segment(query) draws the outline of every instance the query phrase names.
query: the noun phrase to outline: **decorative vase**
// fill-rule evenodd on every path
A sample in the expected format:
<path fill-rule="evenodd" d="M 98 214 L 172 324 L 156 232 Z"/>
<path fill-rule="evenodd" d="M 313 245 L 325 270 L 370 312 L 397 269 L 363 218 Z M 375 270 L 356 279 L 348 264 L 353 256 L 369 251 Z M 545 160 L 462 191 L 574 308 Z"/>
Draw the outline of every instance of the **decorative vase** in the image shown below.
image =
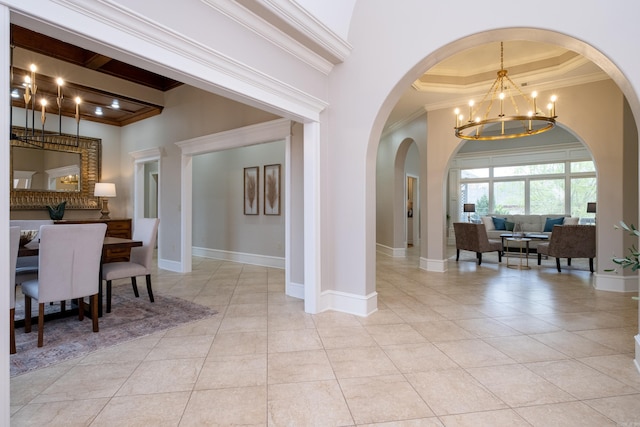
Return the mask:
<path fill-rule="evenodd" d="M 66 201 L 62 202 L 56 206 L 47 206 L 47 209 L 49 213 L 50 218 L 53 220 L 62 220 L 65 211 Z"/>

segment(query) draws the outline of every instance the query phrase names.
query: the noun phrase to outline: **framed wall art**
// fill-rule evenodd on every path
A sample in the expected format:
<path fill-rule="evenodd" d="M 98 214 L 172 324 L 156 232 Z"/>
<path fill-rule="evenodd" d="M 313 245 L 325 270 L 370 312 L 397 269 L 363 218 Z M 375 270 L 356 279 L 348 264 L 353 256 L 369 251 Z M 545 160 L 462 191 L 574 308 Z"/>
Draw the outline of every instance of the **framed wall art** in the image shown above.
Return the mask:
<path fill-rule="evenodd" d="M 244 168 L 244 215 L 259 215 L 259 166 L 249 167 Z"/>
<path fill-rule="evenodd" d="M 264 215 L 280 215 L 280 204 L 281 206 L 280 197 L 280 190 L 281 164 L 264 165 Z"/>

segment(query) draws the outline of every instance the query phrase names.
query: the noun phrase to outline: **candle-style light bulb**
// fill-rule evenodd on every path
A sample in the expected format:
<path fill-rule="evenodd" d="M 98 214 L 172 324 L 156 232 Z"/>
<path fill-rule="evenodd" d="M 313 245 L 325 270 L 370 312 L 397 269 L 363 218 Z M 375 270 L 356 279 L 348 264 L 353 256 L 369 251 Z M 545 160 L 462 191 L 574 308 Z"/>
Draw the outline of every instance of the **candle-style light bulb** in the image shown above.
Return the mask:
<path fill-rule="evenodd" d="M 80 97 L 76 97 L 75 100 L 76 105 L 75 118 L 77 123 L 79 123 L 80 119 L 80 116 L 79 107 L 81 103 L 82 102 Z"/>
<path fill-rule="evenodd" d="M 454 111 L 455 116 L 456 114 L 456 124 L 455 126 L 456 128 L 459 127 L 459 120 L 460 112 L 459 108 L 456 108 Z"/>
<path fill-rule="evenodd" d="M 47 103 L 46 99 L 42 98 L 40 102 L 41 104 L 41 117 L 42 125 L 44 126 L 46 119 L 46 107 Z"/>
<path fill-rule="evenodd" d="M 37 91 L 36 78 L 35 79 L 36 75 L 37 68 L 34 63 L 30 65 L 31 77 L 31 91 L 33 95 L 35 95 Z"/>
<path fill-rule="evenodd" d="M 551 116 L 554 117 L 556 116 L 556 105 L 557 97 L 556 95 L 552 95 L 551 98 L 552 108 L 552 112 Z"/>
<path fill-rule="evenodd" d="M 25 85 L 25 92 L 24 94 L 25 104 L 28 104 L 31 98 L 30 92 L 31 88 L 31 78 L 27 75 L 26 75 L 24 80 L 25 82 L 24 87 Z"/>
<path fill-rule="evenodd" d="M 533 91 L 531 95 L 533 100 L 533 111 L 534 115 L 537 115 L 537 110 L 536 99 L 538 94 L 537 91 Z"/>
<path fill-rule="evenodd" d="M 528 115 L 529 119 L 528 124 L 528 130 L 531 131 L 532 129 L 532 122 L 531 117 L 533 116 L 533 112 L 531 111 L 529 111 L 527 115 Z"/>
<path fill-rule="evenodd" d="M 64 83 L 63 79 L 62 78 L 58 78 L 56 79 L 57 89 L 57 100 L 58 108 L 61 108 L 61 103 L 63 98 L 62 87 Z"/>
<path fill-rule="evenodd" d="M 472 108 L 474 104 L 474 101 L 472 100 L 470 100 L 468 104 L 469 106 L 469 120 L 471 123 L 472 119 Z"/>
<path fill-rule="evenodd" d="M 502 91 L 499 95 L 500 103 L 500 115 L 498 116 L 502 117 L 504 116 L 503 111 L 503 104 L 505 96 L 505 95 Z"/>

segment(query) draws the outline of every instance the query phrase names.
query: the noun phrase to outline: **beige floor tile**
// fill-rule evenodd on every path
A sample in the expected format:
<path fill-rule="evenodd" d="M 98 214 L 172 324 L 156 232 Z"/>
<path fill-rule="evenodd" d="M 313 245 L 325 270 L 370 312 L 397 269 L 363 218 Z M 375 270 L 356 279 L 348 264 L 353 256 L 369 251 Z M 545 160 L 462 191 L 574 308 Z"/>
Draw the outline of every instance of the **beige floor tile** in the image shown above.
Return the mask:
<path fill-rule="evenodd" d="M 434 370 L 438 370 L 458 368 L 459 366 L 433 344 L 429 343 L 419 343 L 417 344 L 407 344 L 384 346 L 383 350 L 399 370 L 403 373 L 420 372 Z"/>
<path fill-rule="evenodd" d="M 520 408 L 514 410 L 534 427 L 560 426 L 567 427 L 597 427 L 616 426 L 616 423 L 591 408 L 582 402 L 568 402 L 559 404 L 535 406 Z"/>
<path fill-rule="evenodd" d="M 348 327 L 356 327 L 361 326 L 356 316 L 344 313 L 328 311 L 312 315 L 316 328 L 321 329 L 325 328 Z"/>
<path fill-rule="evenodd" d="M 266 354 L 253 354 L 215 357 L 211 357 L 206 360 L 201 370 L 195 385 L 195 390 L 240 387 L 261 386 L 267 384 L 267 355 Z"/>
<path fill-rule="evenodd" d="M 337 378 L 346 378 L 387 375 L 398 374 L 399 372 L 387 355 L 378 347 L 358 347 L 356 348 L 336 349 L 326 350 L 329 359 Z"/>
<path fill-rule="evenodd" d="M 282 330 L 269 332 L 268 337 L 268 352 L 270 353 L 285 352 L 322 349 L 322 342 L 316 330 L 314 329 L 297 329 L 295 330 Z"/>
<path fill-rule="evenodd" d="M 519 363 L 543 361 L 564 359 L 568 358 L 568 356 L 528 336 L 522 335 L 514 336 L 490 338 L 483 339 L 485 342 L 499 350 Z"/>
<path fill-rule="evenodd" d="M 504 365 L 506 366 L 476 368 L 468 369 L 469 373 L 478 381 L 503 401 L 512 407 L 536 405 L 569 401 L 575 400 L 575 397 L 521 365 Z"/>
<path fill-rule="evenodd" d="M 637 393 L 636 389 L 606 375 L 584 364 L 574 360 L 556 361 L 544 362 L 525 364 L 526 367 L 577 398 L 582 400 Z"/>
<path fill-rule="evenodd" d="M 141 363 L 123 384 L 116 394 L 118 396 L 178 392 L 192 390 L 196 382 L 199 373 L 205 360 L 190 358 L 188 359 L 146 361 Z"/>
<path fill-rule="evenodd" d="M 582 357 L 597 356 L 615 354 L 615 350 L 583 337 L 575 333 L 567 331 L 559 331 L 550 333 L 530 335 L 531 337 L 571 357 Z"/>
<path fill-rule="evenodd" d="M 403 420 L 387 422 L 368 424 L 361 424 L 357 427 L 444 427 L 444 424 L 436 417 L 431 417 L 429 418 L 424 418 L 407 420 Z"/>
<path fill-rule="evenodd" d="M 218 333 L 214 339 L 209 355 L 213 357 L 234 355 L 259 354 L 267 352 L 267 331 L 253 331 L 251 332 L 229 333 Z"/>
<path fill-rule="evenodd" d="M 190 396 L 190 392 L 182 392 L 178 393 L 165 393 L 150 395 L 115 397 L 111 399 L 90 425 L 94 427 L 124 425 L 132 427 L 145 427 L 149 426 L 160 427 L 165 426 L 169 427 L 178 425 L 185 409 Z"/>
<path fill-rule="evenodd" d="M 30 402 L 41 393 L 70 370 L 76 364 L 62 363 L 37 370 L 11 378 L 10 391 L 10 405 L 20 407 Z"/>
<path fill-rule="evenodd" d="M 440 321 L 435 321 L 415 323 L 411 325 L 430 342 L 445 341 L 451 341 L 475 338 L 474 335 L 462 328 L 454 322 L 449 320 L 444 320 Z"/>
<path fill-rule="evenodd" d="M 640 399 L 640 394 L 633 394 L 635 395 L 619 396 L 585 401 L 586 404 L 605 416 L 616 422 L 619 426 L 628 427 L 626 426 L 635 427 L 640 424 Z"/>
<path fill-rule="evenodd" d="M 98 399 L 93 399 L 51 402 L 47 403 L 35 403 L 27 405 L 11 416 L 11 425 L 15 427 L 24 426 L 63 426 L 67 427 L 84 426 L 88 426 L 106 404 L 109 399 L 103 398 Z"/>
<path fill-rule="evenodd" d="M 171 337 L 163 337 L 149 353 L 145 360 L 159 360 L 189 358 L 205 358 L 209 352 L 211 346 L 214 339 L 214 335 L 203 335 L 205 336 L 195 335 L 197 336 Z"/>
<path fill-rule="evenodd" d="M 182 337 L 208 335 L 215 335 L 222 321 L 223 316 L 219 313 L 211 317 L 201 320 L 189 323 L 169 330 L 165 333 L 164 337 L 168 338 L 173 337 Z"/>
<path fill-rule="evenodd" d="M 262 331 L 267 329 L 266 314 L 259 316 L 249 316 L 225 317 L 222 321 L 218 332 L 230 333 L 237 332 Z"/>
<path fill-rule="evenodd" d="M 325 349 L 349 348 L 358 347 L 371 347 L 376 345 L 375 341 L 364 327 L 358 326 L 359 327 L 339 328 L 328 328 L 318 329 L 318 333 Z"/>
<path fill-rule="evenodd" d="M 268 424 L 274 426 L 288 425 L 293 426 L 351 426 L 354 422 L 337 381 L 331 381 L 320 381 L 286 384 L 274 384 L 268 386 Z"/>
<path fill-rule="evenodd" d="M 470 375 L 462 369 L 452 369 L 439 371 L 419 372 L 405 375 L 410 382 L 436 415 L 447 415 L 490 410 L 507 409 L 507 405 L 499 399 Z"/>
<path fill-rule="evenodd" d="M 476 337 L 482 338 L 489 337 L 512 336 L 519 335 L 519 332 L 514 329 L 507 326 L 502 323 L 490 318 L 482 318 L 478 319 L 466 319 L 456 320 L 455 323 L 464 329 L 472 333 Z"/>
<path fill-rule="evenodd" d="M 524 315 L 520 316 L 501 316 L 494 319 L 523 334 L 537 334 L 560 331 L 559 327 L 544 321 L 534 316 Z"/>
<path fill-rule="evenodd" d="M 190 398 L 179 426 L 230 426 L 234 425 L 251 426 L 266 426 L 266 404 L 267 400 L 266 385 L 257 387 L 247 387 L 194 391 Z"/>
<path fill-rule="evenodd" d="M 113 363 L 101 365 L 81 365 L 74 367 L 54 382 L 32 401 L 38 403 L 57 401 L 79 399 L 87 399 L 108 397 L 112 397 L 126 381 L 138 365 L 138 362 L 128 362 L 126 363 Z"/>
<path fill-rule="evenodd" d="M 274 353 L 268 354 L 268 384 L 291 383 L 298 382 L 328 380 L 335 380 L 335 375 L 324 350 L 308 350 L 306 351 L 301 351 Z"/>
<path fill-rule="evenodd" d="M 580 331 L 575 331 L 576 334 L 615 350 L 620 353 L 629 353 L 634 352 L 635 348 L 633 337 L 638 334 L 638 327 L 625 327 L 623 328 L 610 328 L 590 330 Z"/>
<path fill-rule="evenodd" d="M 515 361 L 503 353 L 481 340 L 478 339 L 474 340 L 467 340 L 440 342 L 434 344 L 454 361 L 464 368 L 472 367 L 491 366 L 515 363 Z"/>
<path fill-rule="evenodd" d="M 634 355 L 633 353 L 619 355 L 601 356 L 577 359 L 579 361 L 621 382 L 631 386 L 640 392 L 640 375 L 634 363 Z"/>
<path fill-rule="evenodd" d="M 339 382 L 356 424 L 380 422 L 408 419 L 429 417 L 435 415 L 402 375 L 394 375 L 386 376 L 341 379 Z"/>
<path fill-rule="evenodd" d="M 387 345 L 400 344 L 417 343 L 426 342 L 426 339 L 408 324 L 390 324 L 386 325 L 373 325 L 365 326 L 365 328 L 377 343 L 382 346 Z"/>
<path fill-rule="evenodd" d="M 296 308 L 295 311 L 276 311 L 278 312 L 268 314 L 268 327 L 269 331 L 283 330 L 316 328 L 311 315 L 303 312 L 300 308 Z"/>
<path fill-rule="evenodd" d="M 495 427 L 530 427 L 530 424 L 526 421 L 512 409 L 503 410 L 476 412 L 465 414 L 442 416 L 441 418 L 446 427 L 476 427 L 480 426 Z"/>

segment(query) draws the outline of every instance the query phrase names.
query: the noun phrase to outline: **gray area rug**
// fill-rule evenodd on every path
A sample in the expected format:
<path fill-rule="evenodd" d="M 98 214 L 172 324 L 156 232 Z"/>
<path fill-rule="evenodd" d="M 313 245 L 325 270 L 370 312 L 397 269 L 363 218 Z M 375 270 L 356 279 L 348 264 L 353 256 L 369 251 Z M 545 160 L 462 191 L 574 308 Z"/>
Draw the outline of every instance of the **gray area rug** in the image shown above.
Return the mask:
<path fill-rule="evenodd" d="M 139 298 L 134 297 L 131 285 L 113 286 L 112 313 L 105 313 L 99 320 L 99 333 L 92 333 L 92 320 L 85 316 L 84 321 L 79 321 L 77 315 L 64 318 L 45 321 L 44 330 L 44 347 L 37 348 L 37 303 L 33 304 L 35 316 L 31 333 L 25 334 L 22 327 L 16 329 L 16 341 L 17 353 L 10 356 L 10 376 L 14 376 L 74 358 L 83 356 L 91 352 L 164 330 L 213 316 L 218 312 L 213 309 L 170 296 L 154 295 L 156 301 L 151 304 L 143 288 Z M 22 301 L 16 303 L 16 319 L 23 319 L 24 314 Z M 47 312 L 60 310 L 59 304 L 47 306 Z"/>

